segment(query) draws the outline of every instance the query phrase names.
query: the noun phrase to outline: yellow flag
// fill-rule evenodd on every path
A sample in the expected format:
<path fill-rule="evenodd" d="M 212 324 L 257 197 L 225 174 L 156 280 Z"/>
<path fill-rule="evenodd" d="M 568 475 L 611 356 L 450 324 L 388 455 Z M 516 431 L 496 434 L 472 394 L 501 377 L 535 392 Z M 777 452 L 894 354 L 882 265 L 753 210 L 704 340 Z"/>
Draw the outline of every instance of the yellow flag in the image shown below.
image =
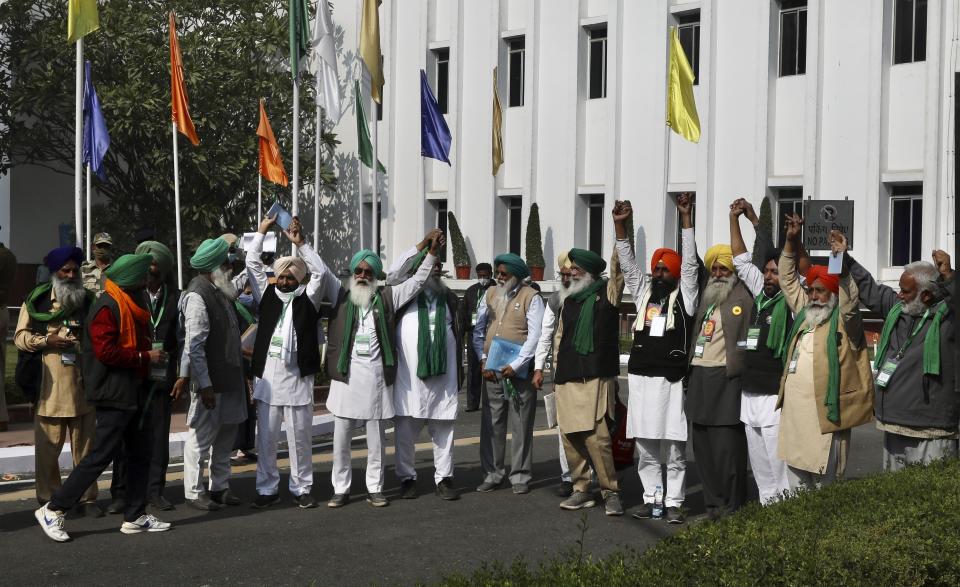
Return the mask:
<path fill-rule="evenodd" d="M 371 96 L 378 104 L 382 104 L 382 89 L 384 82 L 381 60 L 379 17 L 378 10 L 382 0 L 363 0 L 363 6 L 360 43 L 360 53 L 365 65 L 371 76 Z"/>
<path fill-rule="evenodd" d="M 502 127 L 502 110 L 498 94 L 497 73 L 496 66 L 493 71 L 493 112 L 492 135 L 492 174 L 496 176 L 503 162 Z"/>
<path fill-rule="evenodd" d="M 99 29 L 99 22 L 97 0 L 68 0 L 68 23 L 67 40 L 69 44 L 75 42 L 84 36 Z"/>
<path fill-rule="evenodd" d="M 695 143 L 699 142 L 701 131 L 693 90 L 694 74 L 679 39 L 677 28 L 671 26 L 671 35 L 667 99 L 668 106 L 667 117 L 667 125 L 687 140 Z"/>

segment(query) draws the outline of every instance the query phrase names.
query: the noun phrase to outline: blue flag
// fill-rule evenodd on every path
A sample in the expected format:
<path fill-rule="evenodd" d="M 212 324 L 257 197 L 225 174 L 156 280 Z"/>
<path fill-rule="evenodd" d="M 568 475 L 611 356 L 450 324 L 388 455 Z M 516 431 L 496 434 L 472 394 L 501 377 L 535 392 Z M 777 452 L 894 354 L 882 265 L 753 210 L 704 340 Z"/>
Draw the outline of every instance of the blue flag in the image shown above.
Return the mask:
<path fill-rule="evenodd" d="M 85 61 L 85 68 L 83 111 L 83 162 L 90 165 L 91 169 L 101 181 L 106 181 L 105 170 L 103 166 L 103 159 L 110 145 L 110 139 L 105 120 L 102 113 L 99 99 L 93 86 L 90 61 Z"/>
<path fill-rule="evenodd" d="M 425 72 L 421 68 L 421 155 L 427 157 L 446 162 L 450 166 L 449 155 L 452 139 L 450 131 L 444 118 L 439 109 L 439 105 L 428 83 Z"/>

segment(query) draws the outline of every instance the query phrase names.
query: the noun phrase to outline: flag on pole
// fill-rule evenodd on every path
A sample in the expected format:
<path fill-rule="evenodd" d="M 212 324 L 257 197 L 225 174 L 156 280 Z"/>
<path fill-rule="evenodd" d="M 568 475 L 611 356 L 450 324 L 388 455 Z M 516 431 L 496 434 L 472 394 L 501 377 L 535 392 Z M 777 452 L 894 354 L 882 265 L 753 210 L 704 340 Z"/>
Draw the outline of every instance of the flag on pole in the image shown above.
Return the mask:
<path fill-rule="evenodd" d="M 700 138 L 700 124 L 693 92 L 694 74 L 679 39 L 677 28 L 671 27 L 671 38 L 669 56 L 669 67 L 667 101 L 668 102 L 667 125 L 690 142 L 698 143 Z"/>
<path fill-rule="evenodd" d="M 259 122 L 257 130 L 259 149 L 259 171 L 262 176 L 272 182 L 284 186 L 289 184 L 288 177 L 285 171 L 279 148 L 266 113 L 263 98 L 259 104 Z"/>
<path fill-rule="evenodd" d="M 294 79 L 298 77 L 300 69 L 300 61 L 307 53 L 309 49 L 310 36 L 306 0 L 290 0 L 288 9 L 289 19 L 289 46 L 291 71 Z"/>
<path fill-rule="evenodd" d="M 496 176 L 503 162 L 502 125 L 502 109 L 498 93 L 497 68 L 494 66 L 493 75 L 493 105 L 492 128 L 492 174 Z"/>
<path fill-rule="evenodd" d="M 74 43 L 84 36 L 99 29 L 99 22 L 97 0 L 68 0 L 68 22 L 67 39 L 68 43 Z"/>
<path fill-rule="evenodd" d="M 172 10 L 169 14 L 169 34 L 171 69 L 171 77 L 172 119 L 176 123 L 177 129 L 189 139 L 194 146 L 199 145 L 199 140 L 189 112 L 189 104 L 184 79 L 181 54 L 175 27 L 176 15 Z"/>
<path fill-rule="evenodd" d="M 327 0 L 316 0 L 316 17 L 314 21 L 313 33 L 310 42 L 310 54 L 308 64 L 311 71 L 317 80 L 318 94 L 323 94 L 323 105 L 326 111 L 326 116 L 335 122 L 339 121 L 341 114 L 341 107 L 339 89 L 338 69 L 335 48 L 335 32 Z"/>
<path fill-rule="evenodd" d="M 369 133 L 365 112 L 362 105 L 361 98 L 361 93 L 359 83 L 355 81 L 355 101 L 357 125 L 358 137 L 358 154 L 363 164 L 372 169 L 373 153 L 372 143 Z M 377 170 L 382 173 L 387 173 L 381 162 L 377 159 Z"/>
<path fill-rule="evenodd" d="M 425 71 L 421 68 L 420 72 L 421 90 L 421 155 L 430 158 L 445 162 L 450 166 L 449 155 L 452 139 L 450 131 L 443 115 L 440 111 L 438 103 L 429 85 Z"/>
<path fill-rule="evenodd" d="M 360 38 L 360 52 L 364 63 L 371 77 L 371 95 L 378 104 L 382 104 L 382 91 L 384 80 L 382 69 L 379 21 L 379 7 L 382 0 L 363 0 L 363 7 Z"/>
<path fill-rule="evenodd" d="M 103 159 L 110 145 L 110 139 L 98 96 L 92 81 L 90 61 L 85 61 L 85 70 L 83 105 L 83 162 L 89 164 L 92 171 L 97 174 L 101 181 L 106 181 L 106 176 L 103 164 Z"/>

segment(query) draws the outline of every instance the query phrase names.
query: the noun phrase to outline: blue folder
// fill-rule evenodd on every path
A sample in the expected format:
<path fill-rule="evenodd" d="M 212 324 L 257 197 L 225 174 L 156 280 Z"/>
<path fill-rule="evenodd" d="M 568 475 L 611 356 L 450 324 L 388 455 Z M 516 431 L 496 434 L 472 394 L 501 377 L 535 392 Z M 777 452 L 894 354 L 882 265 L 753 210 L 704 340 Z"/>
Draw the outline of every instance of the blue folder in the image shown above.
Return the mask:
<path fill-rule="evenodd" d="M 485 368 L 489 370 L 499 372 L 507 365 L 513 362 L 519 356 L 522 345 L 505 339 L 500 337 L 494 337 L 486 359 Z M 522 378 L 526 377 L 529 367 L 528 361 L 516 375 Z"/>

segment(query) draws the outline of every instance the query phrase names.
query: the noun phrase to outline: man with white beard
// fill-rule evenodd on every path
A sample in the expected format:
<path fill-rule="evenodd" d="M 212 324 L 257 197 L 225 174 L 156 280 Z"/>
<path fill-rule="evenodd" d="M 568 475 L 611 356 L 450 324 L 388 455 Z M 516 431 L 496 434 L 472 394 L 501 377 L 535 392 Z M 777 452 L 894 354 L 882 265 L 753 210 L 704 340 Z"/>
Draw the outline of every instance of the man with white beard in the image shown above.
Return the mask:
<path fill-rule="evenodd" d="M 83 258 L 81 249 L 74 247 L 61 247 L 49 252 L 44 259 L 51 274 L 51 281 L 42 284 L 29 293 L 20 311 L 14 338 L 15 345 L 23 352 L 39 353 L 42 366 L 38 371 L 39 392 L 35 402 L 35 449 L 36 497 L 41 506 L 49 501 L 54 490 L 61 486 L 61 476 L 58 461 L 65 439 L 70 438 L 73 466 L 77 465 L 92 449 L 95 429 L 95 409 L 86 401 L 78 358 L 80 339 L 86 316 L 93 299 L 83 285 L 79 268 Z M 95 482 L 88 489 L 81 500 L 81 510 L 98 517 L 103 515 L 96 504 L 97 487 Z"/>
<path fill-rule="evenodd" d="M 453 485 L 453 455 L 454 423 L 457 415 L 459 387 L 463 379 L 462 366 L 461 324 L 458 319 L 458 296 L 441 282 L 442 262 L 437 259 L 422 291 L 405 305 L 397 310 L 398 369 L 393 391 L 396 428 L 395 440 L 396 456 L 396 472 L 401 482 L 401 498 L 416 499 L 415 443 L 425 423 L 433 445 L 434 479 L 437 494 L 444 500 L 456 500 L 460 498 Z M 402 277 L 419 268 L 431 243 L 425 240 L 399 258 L 387 273 L 395 276 L 408 258 L 411 268 Z"/>
<path fill-rule="evenodd" d="M 181 331 L 186 333 L 178 378 L 174 390 L 175 400 L 190 385 L 190 404 L 187 418 L 188 432 L 184 447 L 184 492 L 187 505 L 203 511 L 217 510 L 222 505 L 239 505 L 240 501 L 229 489 L 230 457 L 238 425 L 247 418 L 246 392 L 243 370 L 240 336 L 234 304 L 237 289 L 231 282 L 228 255 L 229 244 L 223 238 L 205 240 L 190 260 L 190 266 L 200 273 L 191 280 L 180 301 Z M 209 463 L 209 493 L 202 480 L 203 461 L 207 458 Z"/>
<path fill-rule="evenodd" d="M 435 229 L 424 238 L 430 241 L 429 251 L 412 277 L 396 285 L 378 286 L 379 280 L 383 278 L 381 260 L 375 252 L 366 248 L 356 253 L 349 264 L 352 277 L 349 289 L 338 283 L 331 298 L 334 304 L 329 322 L 326 362 L 326 372 L 332 381 L 326 407 L 335 416 L 332 479 L 334 495 L 328 502 L 328 507 L 338 508 L 348 504 L 352 478 L 351 455 L 351 436 L 353 429 L 363 423 L 366 429 L 367 457 L 366 475 L 367 501 L 374 507 L 385 507 L 390 504 L 382 492 L 384 481 L 385 434 L 384 421 L 393 418 L 395 413 L 393 391 L 398 369 L 398 357 L 395 345 L 395 309 L 402 308 L 419 294 L 437 260 L 437 253 L 445 243 L 442 233 Z M 318 272 L 325 274 L 329 271 L 321 260 Z"/>
<path fill-rule="evenodd" d="M 872 420 L 874 386 L 859 307 L 857 286 L 845 266 L 841 275 L 831 275 L 825 266 L 812 265 L 806 275 L 809 293 L 800 286 L 796 273 L 795 255 L 803 221 L 798 215 L 787 216 L 786 241 L 778 264 L 781 287 L 790 309 L 797 316 L 787 340 L 787 366 L 782 377 L 777 407 L 781 411 L 779 445 L 779 457 L 787 463 L 790 489 L 811 488 L 842 478 L 848 454 L 851 428 Z M 835 252 L 846 251 L 846 239 L 835 231 L 831 235 L 831 246 Z"/>

